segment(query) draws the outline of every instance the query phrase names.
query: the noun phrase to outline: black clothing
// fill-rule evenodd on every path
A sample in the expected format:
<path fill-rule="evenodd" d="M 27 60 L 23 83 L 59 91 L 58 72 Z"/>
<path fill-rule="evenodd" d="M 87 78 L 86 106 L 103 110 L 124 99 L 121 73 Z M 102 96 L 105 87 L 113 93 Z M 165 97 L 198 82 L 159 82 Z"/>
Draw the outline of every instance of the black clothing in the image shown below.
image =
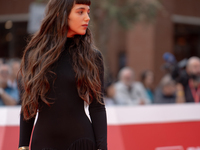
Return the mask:
<path fill-rule="evenodd" d="M 191 90 L 189 86 L 189 84 L 187 84 L 186 86 L 185 84 L 184 90 L 186 102 L 195 102 L 195 101 L 192 94 Z"/>
<path fill-rule="evenodd" d="M 95 150 L 100 149 L 107 150 L 107 130 L 106 117 L 105 106 L 97 102 L 96 98 L 89 106 L 89 110 L 90 114 L 91 122 L 86 115 L 84 109 L 84 101 L 79 97 L 76 85 L 75 73 L 73 69 L 71 53 L 69 51 L 69 47 L 73 39 L 68 39 L 62 52 L 57 62 L 53 65 L 52 70 L 57 74 L 55 81 L 53 85 L 53 79 L 49 81 L 51 86 L 50 90 L 48 93 L 48 101 L 53 102 L 49 107 L 43 102 L 39 100 L 39 110 L 38 119 L 35 125 L 33 133 L 31 146 L 31 150 Z M 23 120 L 23 115 L 21 115 L 20 124 L 20 138 L 19 147 L 29 145 L 30 137 L 35 119 L 33 118 L 27 121 Z M 100 78 L 103 86 L 103 73 L 104 75 L 103 63 L 100 59 L 96 59 L 98 64 L 100 73 Z M 100 53 L 96 54 L 100 56 Z"/>
<path fill-rule="evenodd" d="M 173 73 L 176 74 L 174 73 L 178 74 L 176 76 L 172 74 L 172 77 L 177 80 L 178 83 L 181 83 L 184 89 L 184 93 L 186 102 L 195 102 L 195 101 L 192 94 L 189 84 L 189 76 L 185 70 L 181 70 L 177 68 Z"/>

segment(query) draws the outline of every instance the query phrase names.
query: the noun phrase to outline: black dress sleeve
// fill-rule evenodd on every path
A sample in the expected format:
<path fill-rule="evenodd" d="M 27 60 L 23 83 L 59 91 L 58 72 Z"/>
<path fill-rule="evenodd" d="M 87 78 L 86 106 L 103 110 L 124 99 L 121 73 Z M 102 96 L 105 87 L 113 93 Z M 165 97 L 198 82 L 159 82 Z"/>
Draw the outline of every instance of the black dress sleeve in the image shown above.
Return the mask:
<path fill-rule="evenodd" d="M 20 120 L 20 132 L 19 143 L 19 147 L 28 146 L 29 146 L 31 135 L 35 119 L 34 117 L 28 120 L 25 120 L 23 114 L 22 110 L 21 109 Z M 21 78 L 23 77 L 19 76 L 18 81 L 18 85 L 20 96 L 20 101 L 22 101 L 21 96 L 22 98 L 22 94 L 24 91 L 21 80 L 23 79 Z M 28 55 L 30 51 L 30 49 L 25 55 L 25 61 L 26 59 L 25 65 L 25 69 L 27 66 Z"/>
<path fill-rule="evenodd" d="M 29 146 L 30 140 L 31 135 L 32 131 L 35 118 L 32 118 L 29 120 L 28 121 L 24 120 L 23 115 L 23 113 L 21 113 L 20 120 L 20 134 L 19 147 L 28 146 Z"/>
<path fill-rule="evenodd" d="M 34 117 L 28 120 L 25 120 L 23 114 L 22 110 L 21 109 L 20 120 L 20 134 L 19 147 L 25 146 L 29 146 L 30 139 L 32 131 L 33 126 L 35 119 Z M 21 81 L 20 83 L 21 80 L 18 80 L 18 85 L 20 93 L 20 101 L 21 99 L 22 96 L 21 96 L 24 90 L 23 89 L 21 85 Z"/>
<path fill-rule="evenodd" d="M 106 114 L 105 105 L 100 104 L 96 99 L 93 99 L 93 100 L 89 107 L 89 111 L 95 136 L 96 141 L 97 149 L 106 150 L 107 150 L 107 123 Z M 101 91 L 103 94 L 104 90 L 104 68 L 101 54 L 99 53 L 98 55 L 101 57 L 97 58 L 97 62 L 99 67 L 100 78 L 101 82 Z M 102 101 L 103 103 L 103 98 Z"/>

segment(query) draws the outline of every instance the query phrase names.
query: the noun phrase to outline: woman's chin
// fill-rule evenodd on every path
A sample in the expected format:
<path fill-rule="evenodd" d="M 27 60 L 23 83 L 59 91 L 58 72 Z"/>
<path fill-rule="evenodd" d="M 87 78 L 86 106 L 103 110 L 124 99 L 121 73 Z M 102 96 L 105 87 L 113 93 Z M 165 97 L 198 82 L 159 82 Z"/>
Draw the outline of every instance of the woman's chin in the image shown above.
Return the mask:
<path fill-rule="evenodd" d="M 86 29 L 85 31 L 78 33 L 80 35 L 85 35 L 86 33 Z"/>

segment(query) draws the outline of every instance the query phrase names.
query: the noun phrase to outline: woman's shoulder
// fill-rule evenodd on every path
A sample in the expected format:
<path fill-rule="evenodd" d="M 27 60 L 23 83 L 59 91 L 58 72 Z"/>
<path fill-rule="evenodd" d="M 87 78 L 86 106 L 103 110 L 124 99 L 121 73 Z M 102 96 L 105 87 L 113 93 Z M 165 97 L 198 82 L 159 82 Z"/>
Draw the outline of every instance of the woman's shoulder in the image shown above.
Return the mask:
<path fill-rule="evenodd" d="M 96 48 L 93 48 L 93 50 L 98 57 L 102 57 L 102 53 Z"/>
<path fill-rule="evenodd" d="M 97 63 L 98 65 L 99 63 L 99 65 L 103 63 L 103 56 L 101 52 L 97 49 L 93 49 L 93 50 L 95 54 L 95 59 Z"/>

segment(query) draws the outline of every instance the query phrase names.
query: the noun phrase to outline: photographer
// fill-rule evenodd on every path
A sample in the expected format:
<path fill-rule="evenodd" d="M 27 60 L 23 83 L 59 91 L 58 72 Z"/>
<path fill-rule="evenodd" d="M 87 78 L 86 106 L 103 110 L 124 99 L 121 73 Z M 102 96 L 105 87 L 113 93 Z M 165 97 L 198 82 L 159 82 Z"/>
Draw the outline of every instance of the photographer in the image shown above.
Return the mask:
<path fill-rule="evenodd" d="M 197 57 L 191 57 L 188 61 L 186 68 L 187 76 L 188 74 L 188 81 L 186 85 L 184 86 L 184 90 L 185 94 L 186 102 L 192 102 L 199 103 L 200 101 L 200 59 Z"/>
<path fill-rule="evenodd" d="M 186 102 L 194 102 L 198 103 L 200 100 L 200 60 L 199 58 L 194 56 L 194 57 L 189 58 L 186 64 L 186 65 L 185 69 L 181 69 L 184 68 L 184 65 L 180 65 L 184 63 L 182 62 L 178 63 L 174 68 L 172 72 L 171 73 L 172 76 L 177 82 L 182 84 L 183 86 L 183 91 L 185 96 Z"/>

